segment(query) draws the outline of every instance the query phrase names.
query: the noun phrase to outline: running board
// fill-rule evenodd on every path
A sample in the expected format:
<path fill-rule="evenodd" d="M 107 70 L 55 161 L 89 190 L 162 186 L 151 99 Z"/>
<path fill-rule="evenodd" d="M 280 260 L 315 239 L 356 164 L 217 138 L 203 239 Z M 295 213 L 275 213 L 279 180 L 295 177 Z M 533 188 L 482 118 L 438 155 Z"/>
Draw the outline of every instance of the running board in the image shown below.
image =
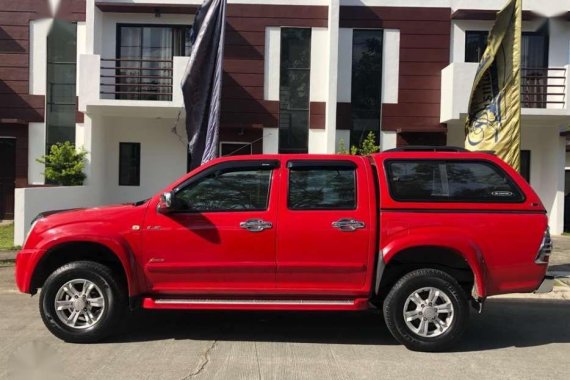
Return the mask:
<path fill-rule="evenodd" d="M 193 299 L 165 298 L 156 299 L 152 298 L 143 298 L 143 308 L 148 309 L 183 309 L 206 310 L 364 310 L 368 308 L 368 299 L 363 298 L 355 299 L 317 299 L 313 300 L 309 299 L 209 299 L 197 298 Z"/>

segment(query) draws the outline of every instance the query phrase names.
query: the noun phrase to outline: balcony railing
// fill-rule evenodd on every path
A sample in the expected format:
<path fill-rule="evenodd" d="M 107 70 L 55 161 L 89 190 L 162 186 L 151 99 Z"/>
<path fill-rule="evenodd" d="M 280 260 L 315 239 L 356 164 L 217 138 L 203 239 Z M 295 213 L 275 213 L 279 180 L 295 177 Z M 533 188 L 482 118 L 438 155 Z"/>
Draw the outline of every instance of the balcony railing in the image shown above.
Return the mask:
<path fill-rule="evenodd" d="M 528 119 L 546 118 L 541 121 L 552 120 L 558 120 L 562 117 L 570 117 L 570 80 L 569 76 L 570 64 L 562 66 L 545 68 L 522 67 L 521 72 L 521 92 L 522 116 Z M 465 120 L 468 110 L 469 99 L 473 82 L 478 68 L 478 63 L 464 62 L 453 62 L 442 70 L 441 87 L 440 122 L 445 123 Z"/>
<path fill-rule="evenodd" d="M 521 100 L 523 108 L 544 108 L 559 107 L 565 105 L 566 83 L 566 68 L 533 68 L 525 67 L 521 69 Z"/>
<path fill-rule="evenodd" d="M 100 93 L 103 98 L 123 99 L 132 100 L 155 100 L 172 101 L 173 77 L 173 60 L 149 59 L 141 59 L 125 58 L 121 59 L 101 58 L 101 89 Z"/>

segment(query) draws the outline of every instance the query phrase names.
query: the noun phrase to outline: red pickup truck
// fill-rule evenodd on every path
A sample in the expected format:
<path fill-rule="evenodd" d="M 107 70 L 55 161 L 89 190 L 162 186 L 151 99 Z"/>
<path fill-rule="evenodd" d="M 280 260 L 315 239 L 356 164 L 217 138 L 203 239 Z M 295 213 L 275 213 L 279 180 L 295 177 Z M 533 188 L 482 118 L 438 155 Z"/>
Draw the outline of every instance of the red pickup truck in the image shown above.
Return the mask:
<path fill-rule="evenodd" d="M 328 310 L 382 309 L 387 326 L 396 339 L 412 350 L 440 351 L 457 342 L 466 327 L 471 304 L 480 309 L 485 298 L 498 294 L 552 289 L 552 281 L 545 276 L 551 249 L 546 212 L 538 196 L 518 173 L 491 154 L 442 149 L 423 150 L 402 149 L 365 157 L 344 155 L 261 155 L 219 158 L 195 170 L 150 199 L 133 204 L 40 214 L 35 220 L 22 250 L 16 256 L 16 283 L 22 292 L 34 294 L 40 287 L 40 313 L 48 329 L 56 336 L 69 342 L 92 342 L 111 334 L 128 308 L 153 309 Z"/>

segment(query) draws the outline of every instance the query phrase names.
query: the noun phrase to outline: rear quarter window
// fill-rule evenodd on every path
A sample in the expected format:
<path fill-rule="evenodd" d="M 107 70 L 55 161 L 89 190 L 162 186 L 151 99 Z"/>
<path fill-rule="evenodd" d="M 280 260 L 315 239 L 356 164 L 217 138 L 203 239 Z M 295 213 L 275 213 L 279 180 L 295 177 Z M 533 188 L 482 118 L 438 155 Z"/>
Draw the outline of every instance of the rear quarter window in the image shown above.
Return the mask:
<path fill-rule="evenodd" d="M 500 168 L 494 164 L 486 161 L 428 160 L 389 160 L 386 164 L 390 193 L 393 199 L 400 201 L 433 202 L 470 202 L 511 203 L 524 201 L 524 195 L 511 178 Z"/>

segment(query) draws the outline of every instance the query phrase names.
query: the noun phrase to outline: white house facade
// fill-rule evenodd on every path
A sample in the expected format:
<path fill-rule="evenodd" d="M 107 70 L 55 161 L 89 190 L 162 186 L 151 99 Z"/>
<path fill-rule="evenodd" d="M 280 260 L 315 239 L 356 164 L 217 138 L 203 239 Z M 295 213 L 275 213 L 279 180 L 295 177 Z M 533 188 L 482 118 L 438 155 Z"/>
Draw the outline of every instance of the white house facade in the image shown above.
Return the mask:
<path fill-rule="evenodd" d="M 262 153 L 337 153 L 341 141 L 347 146 L 358 144 L 369 131 L 374 131 L 382 150 L 408 145 L 463 145 L 467 105 L 478 59 L 501 0 L 228 0 L 223 82 L 220 151 L 222 155 Z M 187 140 L 184 127 L 184 110 L 180 84 L 186 70 L 190 48 L 189 33 L 200 0 L 84 0 L 71 3 L 61 0 L 57 21 L 47 12 L 28 17 L 27 85 L 24 98 L 39 111 L 17 118 L 4 117 L 0 106 L 0 138 L 17 128 L 25 131 L 25 146 L 13 160 L 16 167 L 26 167 L 13 193 L 13 215 L 15 222 L 15 244 L 22 244 L 33 217 L 43 211 L 137 201 L 152 196 L 187 171 Z M 547 10 L 542 1 L 525 0 L 524 4 L 522 145 L 523 167 L 521 171 L 537 192 L 547 208 L 552 233 L 562 233 L 564 225 L 566 139 L 570 118 L 568 99 L 570 59 L 570 4 L 566 1 L 551 0 Z M 52 143 L 69 140 L 88 151 L 85 185 L 68 187 L 45 186 L 42 164 L 35 162 Z"/>

